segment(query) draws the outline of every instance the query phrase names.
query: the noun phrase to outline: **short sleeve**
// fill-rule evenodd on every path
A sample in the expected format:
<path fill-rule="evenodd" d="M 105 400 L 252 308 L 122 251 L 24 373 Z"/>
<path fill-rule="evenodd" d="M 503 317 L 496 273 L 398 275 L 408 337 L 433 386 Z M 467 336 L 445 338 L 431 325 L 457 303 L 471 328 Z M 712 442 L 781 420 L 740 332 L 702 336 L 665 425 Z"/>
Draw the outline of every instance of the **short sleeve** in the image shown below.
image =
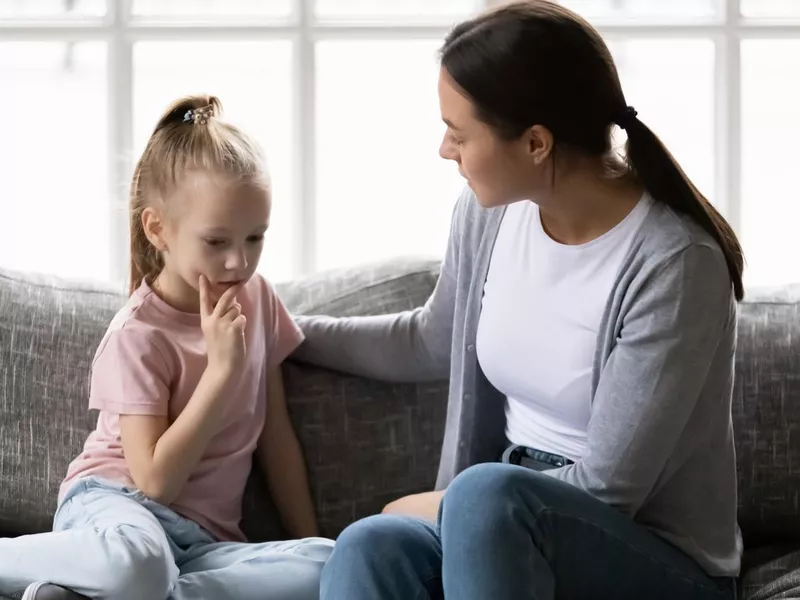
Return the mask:
<path fill-rule="evenodd" d="M 304 340 L 303 334 L 290 315 L 287 309 L 271 285 L 267 283 L 265 301 L 268 308 L 268 347 L 267 364 L 270 371 L 279 366 Z"/>
<path fill-rule="evenodd" d="M 168 415 L 171 384 L 171 374 L 170 363 L 157 345 L 152 333 L 139 331 L 133 328 L 124 327 L 107 334 L 94 360 L 91 378 L 89 408 L 121 414 L 163 416 Z"/>

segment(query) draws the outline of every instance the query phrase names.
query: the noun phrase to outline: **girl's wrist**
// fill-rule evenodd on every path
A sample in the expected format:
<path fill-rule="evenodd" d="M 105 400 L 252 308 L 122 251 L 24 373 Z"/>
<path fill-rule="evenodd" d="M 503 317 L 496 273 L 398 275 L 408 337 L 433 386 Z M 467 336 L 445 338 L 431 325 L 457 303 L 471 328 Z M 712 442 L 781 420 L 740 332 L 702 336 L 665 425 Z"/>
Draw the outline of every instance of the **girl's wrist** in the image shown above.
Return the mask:
<path fill-rule="evenodd" d="M 222 364 L 214 362 L 209 362 L 206 368 L 204 375 L 209 379 L 209 383 L 214 387 L 223 388 L 227 386 L 232 379 L 235 372 L 235 369 L 230 364 Z"/>

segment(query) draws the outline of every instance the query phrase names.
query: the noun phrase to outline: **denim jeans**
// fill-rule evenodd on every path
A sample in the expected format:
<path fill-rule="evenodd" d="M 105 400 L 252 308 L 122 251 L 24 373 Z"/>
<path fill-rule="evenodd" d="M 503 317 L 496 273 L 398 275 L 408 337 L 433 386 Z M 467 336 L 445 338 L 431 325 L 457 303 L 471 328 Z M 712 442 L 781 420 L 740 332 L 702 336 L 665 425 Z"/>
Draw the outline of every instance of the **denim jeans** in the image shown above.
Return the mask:
<path fill-rule="evenodd" d="M 322 576 L 321 600 L 574 600 L 606 598 L 620 600 L 735 600 L 736 590 L 735 578 L 712 578 L 695 561 L 628 517 L 579 489 L 530 469 L 510 464 L 482 464 L 463 471 L 450 485 L 441 506 L 438 527 L 418 519 L 389 515 L 374 516 L 353 524 L 341 534 Z"/>
<path fill-rule="evenodd" d="M 196 523 L 145 497 L 141 492 L 95 478 L 87 478 L 76 483 L 68 492 L 56 513 L 53 532 L 0 540 L 0 593 L 11 594 L 36 581 L 45 581 L 66 587 L 91 598 L 122 600 L 203 600 L 213 598 L 244 600 L 318 600 L 321 570 L 334 544 L 328 540 L 313 538 L 295 541 L 254 544 L 217 541 Z"/>

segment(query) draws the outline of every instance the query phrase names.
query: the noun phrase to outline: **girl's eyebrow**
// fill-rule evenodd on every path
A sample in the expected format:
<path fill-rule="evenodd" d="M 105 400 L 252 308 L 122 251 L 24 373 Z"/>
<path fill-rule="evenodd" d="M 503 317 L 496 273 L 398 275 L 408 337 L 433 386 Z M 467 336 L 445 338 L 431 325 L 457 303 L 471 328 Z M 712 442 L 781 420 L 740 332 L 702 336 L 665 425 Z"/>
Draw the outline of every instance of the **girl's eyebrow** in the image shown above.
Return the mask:
<path fill-rule="evenodd" d="M 204 233 L 208 235 L 225 235 L 230 233 L 229 229 L 222 227 L 212 227 L 204 230 Z M 265 232 L 268 228 L 270 224 L 266 223 L 256 227 L 251 231 L 259 233 Z"/>

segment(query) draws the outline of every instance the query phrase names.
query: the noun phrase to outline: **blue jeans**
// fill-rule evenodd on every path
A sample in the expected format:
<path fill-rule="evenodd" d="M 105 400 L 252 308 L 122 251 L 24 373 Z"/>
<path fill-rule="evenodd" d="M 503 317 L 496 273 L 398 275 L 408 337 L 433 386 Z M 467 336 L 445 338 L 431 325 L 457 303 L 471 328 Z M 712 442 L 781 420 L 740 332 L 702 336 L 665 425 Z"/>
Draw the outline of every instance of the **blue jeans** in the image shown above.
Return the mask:
<path fill-rule="evenodd" d="M 95 478 L 88 478 L 75 483 L 57 510 L 53 532 L 0 540 L 0 593 L 11 594 L 36 581 L 45 581 L 66 587 L 91 598 L 121 600 L 203 600 L 211 598 L 228 598 L 238 600 L 318 600 L 321 570 L 333 547 L 331 540 L 312 538 L 296 541 L 255 544 L 217 541 L 196 523 L 145 497 L 141 492 Z"/>
<path fill-rule="evenodd" d="M 356 522 L 342 533 L 322 576 L 321 600 L 568 600 L 611 598 L 618 600 L 735 600 L 735 579 L 709 577 L 694 560 L 619 512 L 579 489 L 532 470 L 510 464 L 482 464 L 466 470 L 451 483 L 441 506 L 438 527 L 421 520 L 384 514 Z"/>

